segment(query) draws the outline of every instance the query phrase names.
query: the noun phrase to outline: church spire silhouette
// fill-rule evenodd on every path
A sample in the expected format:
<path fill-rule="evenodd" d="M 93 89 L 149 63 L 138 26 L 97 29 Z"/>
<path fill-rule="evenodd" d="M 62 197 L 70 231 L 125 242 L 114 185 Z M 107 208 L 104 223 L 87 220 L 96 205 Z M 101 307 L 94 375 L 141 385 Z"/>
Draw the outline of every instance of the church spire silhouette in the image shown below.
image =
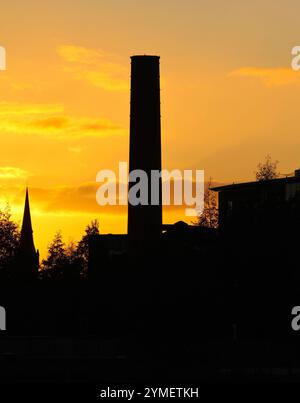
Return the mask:
<path fill-rule="evenodd" d="M 23 220 L 22 224 L 20 242 L 20 249 L 27 254 L 37 253 L 36 252 L 33 237 L 33 232 L 32 228 L 31 217 L 29 201 L 28 187 L 26 187 L 25 205 L 24 208 Z"/>
<path fill-rule="evenodd" d="M 33 237 L 33 232 L 31 218 L 28 187 L 26 189 L 25 204 L 21 231 L 19 251 L 16 264 L 16 277 L 22 280 L 29 280 L 35 278 L 38 272 L 39 264 L 39 251 L 35 249 Z"/>

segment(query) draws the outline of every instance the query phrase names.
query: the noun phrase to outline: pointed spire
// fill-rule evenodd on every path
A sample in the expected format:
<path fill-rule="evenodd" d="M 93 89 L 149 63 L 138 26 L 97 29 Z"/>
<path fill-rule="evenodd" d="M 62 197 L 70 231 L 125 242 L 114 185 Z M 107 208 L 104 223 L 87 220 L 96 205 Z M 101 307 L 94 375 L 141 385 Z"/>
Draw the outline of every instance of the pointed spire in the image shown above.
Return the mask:
<path fill-rule="evenodd" d="M 29 200 L 28 187 L 26 187 L 26 191 L 25 204 L 23 218 L 21 233 L 20 244 L 20 248 L 22 251 L 28 253 L 26 254 L 36 253 L 36 252 L 33 239 L 33 233 L 31 219 Z"/>

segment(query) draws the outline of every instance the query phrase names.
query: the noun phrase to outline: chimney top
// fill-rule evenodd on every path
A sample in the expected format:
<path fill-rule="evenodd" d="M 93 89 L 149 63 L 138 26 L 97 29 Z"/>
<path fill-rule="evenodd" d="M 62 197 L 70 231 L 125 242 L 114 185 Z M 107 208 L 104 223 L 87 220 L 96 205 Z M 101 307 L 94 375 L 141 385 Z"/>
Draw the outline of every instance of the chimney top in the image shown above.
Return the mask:
<path fill-rule="evenodd" d="M 134 59 L 152 59 L 150 58 L 155 59 L 160 59 L 160 56 L 154 55 L 134 55 L 129 58 Z"/>

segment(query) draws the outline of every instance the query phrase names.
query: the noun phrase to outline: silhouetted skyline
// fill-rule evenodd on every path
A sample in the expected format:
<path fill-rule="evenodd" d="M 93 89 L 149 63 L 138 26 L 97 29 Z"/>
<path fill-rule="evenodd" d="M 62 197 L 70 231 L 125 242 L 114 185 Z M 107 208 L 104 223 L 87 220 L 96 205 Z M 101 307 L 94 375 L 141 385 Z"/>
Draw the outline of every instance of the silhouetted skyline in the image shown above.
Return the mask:
<path fill-rule="evenodd" d="M 35 0 L 30 0 L 25 3 L 19 2 L 18 9 L 8 2 L 2 5 L 3 22 L 0 43 L 7 51 L 7 71 L 1 72 L 0 137 L 2 147 L 0 153 L 0 205 L 4 206 L 7 198 L 12 207 L 14 218 L 21 223 L 23 211 L 23 196 L 26 183 L 30 186 L 32 219 L 35 227 L 35 240 L 43 256 L 56 230 L 60 228 L 67 243 L 71 238 L 79 239 L 87 223 L 98 217 L 103 232 L 127 233 L 127 208 L 100 210 L 94 201 L 94 179 L 99 169 L 116 169 L 115 161 L 128 161 L 130 66 L 127 59 L 133 54 L 160 54 L 162 62 L 161 77 L 163 167 L 170 169 L 205 169 L 208 177 L 221 184 L 252 179 L 257 164 L 268 154 L 279 161 L 280 173 L 291 173 L 299 165 L 298 138 L 298 102 L 299 96 L 298 73 L 290 71 L 291 49 L 298 42 L 297 19 L 300 12 L 300 5 L 290 1 L 278 1 L 276 7 L 266 2 L 222 2 L 217 4 L 209 1 L 176 1 L 152 2 L 129 0 L 115 3 L 78 0 L 72 10 L 67 0 L 47 2 L 42 6 Z M 169 223 L 184 219 L 184 212 L 174 208 L 164 211 L 164 222 Z M 19 37 L 27 45 L 20 46 Z"/>

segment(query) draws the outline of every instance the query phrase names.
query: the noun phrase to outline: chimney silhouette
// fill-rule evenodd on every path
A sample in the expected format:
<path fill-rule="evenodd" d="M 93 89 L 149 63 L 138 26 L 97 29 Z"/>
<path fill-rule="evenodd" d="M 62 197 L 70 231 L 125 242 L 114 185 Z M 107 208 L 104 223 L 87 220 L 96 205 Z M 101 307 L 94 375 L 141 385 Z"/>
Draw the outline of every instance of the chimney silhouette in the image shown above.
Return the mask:
<path fill-rule="evenodd" d="M 131 56 L 131 93 L 130 116 L 130 144 L 129 171 L 131 172 L 138 169 L 146 172 L 148 176 L 148 205 L 139 205 L 135 206 L 128 203 L 128 234 L 130 245 L 134 245 L 135 249 L 143 245 L 150 244 L 160 238 L 162 226 L 162 212 L 161 179 L 159 182 L 159 205 L 151 205 L 151 170 L 157 170 L 161 171 L 161 133 L 160 110 L 160 87 L 159 56 Z M 129 182 L 129 190 L 135 184 Z"/>

